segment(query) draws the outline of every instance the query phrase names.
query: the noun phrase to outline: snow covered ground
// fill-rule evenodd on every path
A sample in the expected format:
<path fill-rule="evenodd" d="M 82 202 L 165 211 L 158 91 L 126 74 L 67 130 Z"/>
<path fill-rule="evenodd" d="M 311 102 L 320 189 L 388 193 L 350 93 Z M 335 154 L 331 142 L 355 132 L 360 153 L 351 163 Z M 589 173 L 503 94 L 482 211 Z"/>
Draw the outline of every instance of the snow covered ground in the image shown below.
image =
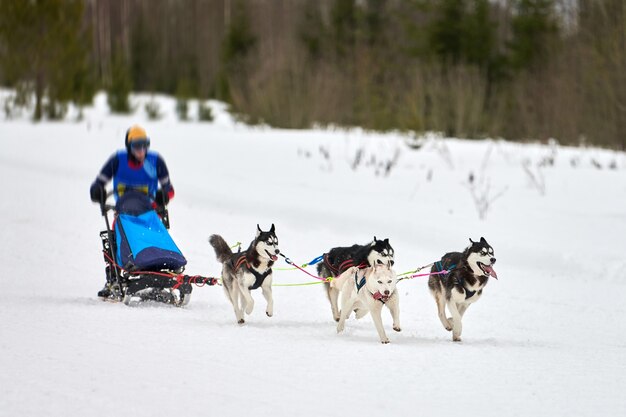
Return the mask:
<path fill-rule="evenodd" d="M 24 118 L 0 122 L 0 175 L 2 179 L 0 259 L 0 416 L 323 416 L 393 416 L 416 415 L 527 416 L 624 415 L 626 411 L 626 308 L 623 299 L 626 292 L 626 154 L 602 150 L 428 137 L 410 140 L 406 136 L 372 134 L 355 130 L 295 131 L 245 126 L 234 122 L 219 103 L 212 103 L 217 118 L 213 123 L 177 122 L 172 99 L 158 98 L 165 118 L 149 122 L 140 105 L 135 116 L 109 116 L 101 94 L 83 121 L 33 124 Z M 374 237 L 389 238 L 395 249 L 398 273 L 435 261 L 446 251 L 460 250 L 483 235 L 496 249 L 498 281 L 491 280 L 482 298 L 465 315 L 462 343 L 454 343 L 440 324 L 424 278 L 399 282 L 402 332 L 392 332 L 389 314 L 383 315 L 391 345 L 380 345 L 370 318 L 348 320 L 345 333 L 337 336 L 322 286 L 274 287 L 275 316 L 265 317 L 262 294 L 255 292 L 256 308 L 243 327 L 238 325 L 220 287 L 195 288 L 191 302 L 185 309 L 152 304 L 133 307 L 102 302 L 95 297 L 104 280 L 99 232 L 105 223 L 88 195 L 89 186 L 108 156 L 123 145 L 124 130 L 137 121 L 143 124 L 168 165 L 177 195 L 170 205 L 171 234 L 188 260 L 187 273 L 217 276 L 221 268 L 206 238 L 213 232 L 248 245 L 258 224 L 265 230 L 274 222 L 283 253 L 302 264 L 335 246 L 369 242 Z M 313 280 L 297 271 L 275 271 L 274 283 L 305 283 Z M 491 201 L 482 220 L 472 195 Z"/>

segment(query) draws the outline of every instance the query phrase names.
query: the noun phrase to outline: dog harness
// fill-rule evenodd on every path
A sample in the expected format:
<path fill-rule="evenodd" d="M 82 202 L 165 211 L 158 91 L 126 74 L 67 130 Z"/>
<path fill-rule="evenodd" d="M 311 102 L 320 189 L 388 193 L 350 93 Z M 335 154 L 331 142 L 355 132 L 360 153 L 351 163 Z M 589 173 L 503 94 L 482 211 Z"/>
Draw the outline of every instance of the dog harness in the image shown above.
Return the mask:
<path fill-rule="evenodd" d="M 466 300 L 472 297 L 476 294 L 477 291 L 472 291 L 466 288 L 463 281 L 461 284 L 465 292 L 465 298 Z M 436 272 L 440 272 L 444 270 L 444 269 L 443 265 L 441 261 L 438 261 L 434 263 L 434 265 Z M 447 274 L 444 274 L 443 278 L 447 277 L 451 271 L 457 266 L 454 264 L 447 268 L 448 272 Z"/>
<path fill-rule="evenodd" d="M 328 258 L 328 252 L 322 256 L 324 261 L 324 262 L 331 271 L 335 276 L 339 275 L 344 272 L 348 269 L 354 266 L 360 269 L 363 269 L 369 267 L 369 265 L 366 261 L 359 263 L 361 264 L 355 265 L 354 259 L 348 259 L 343 262 L 336 268 L 331 263 Z"/>
<path fill-rule="evenodd" d="M 462 285 L 465 292 L 465 298 L 466 300 L 472 297 L 476 294 L 477 291 L 472 291 L 466 288 L 463 281 L 461 284 Z M 437 261 L 434 265 L 437 271 L 437 272 L 441 272 L 444 269 L 441 261 Z M 448 271 L 450 271 L 456 267 L 455 263 L 448 268 Z M 450 274 L 449 273 L 444 275 L 444 277 Z"/>
<path fill-rule="evenodd" d="M 361 279 L 362 280 L 358 280 L 358 271 L 356 271 L 355 274 L 355 282 L 357 290 L 357 294 L 364 285 L 365 287 L 366 281 L 366 279 L 364 275 Z"/>
<path fill-rule="evenodd" d="M 251 290 L 258 289 L 263 283 L 266 277 L 272 272 L 272 268 L 268 268 L 265 272 L 261 274 L 251 267 L 246 257 L 245 253 L 238 258 L 236 262 L 233 262 L 233 267 L 235 272 L 245 263 L 247 267 L 249 272 L 255 276 L 255 281 L 253 285 L 247 288 Z"/>
<path fill-rule="evenodd" d="M 357 293 L 359 292 L 362 287 L 366 285 L 366 279 L 364 275 L 359 281 L 358 277 L 358 270 L 357 272 L 356 270 L 354 280 L 355 278 L 355 284 L 357 289 Z M 378 291 L 375 293 L 370 293 L 374 299 L 379 301 L 385 304 L 386 302 L 392 294 L 388 295 L 383 295 Z"/>
<path fill-rule="evenodd" d="M 434 267 L 436 268 L 436 272 L 440 272 L 444 270 L 444 267 L 441 261 L 438 261 L 434 263 Z M 448 275 L 456 266 L 456 264 L 452 264 L 451 266 L 447 268 L 448 273 L 446 273 L 444 277 Z"/>

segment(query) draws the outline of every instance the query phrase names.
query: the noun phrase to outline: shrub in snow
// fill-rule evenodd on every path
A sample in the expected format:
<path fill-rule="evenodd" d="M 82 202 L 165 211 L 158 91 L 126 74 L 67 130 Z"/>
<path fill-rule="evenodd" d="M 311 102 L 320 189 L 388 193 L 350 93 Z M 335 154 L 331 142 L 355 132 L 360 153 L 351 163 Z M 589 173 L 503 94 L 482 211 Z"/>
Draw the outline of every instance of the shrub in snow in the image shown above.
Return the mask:
<path fill-rule="evenodd" d="M 203 121 L 209 121 L 209 122 L 214 120 L 214 118 L 211 107 L 207 104 L 200 101 L 198 104 L 198 120 Z"/>
<path fill-rule="evenodd" d="M 469 190 L 478 213 L 480 219 L 484 220 L 487 214 L 492 207 L 494 202 L 499 198 L 504 195 L 508 188 L 506 187 L 494 193 L 491 187 L 490 179 L 482 177 L 475 179 L 474 173 L 470 173 L 466 186 Z"/>
<path fill-rule="evenodd" d="M 189 120 L 188 113 L 188 102 L 186 99 L 182 99 L 178 98 L 176 102 L 176 112 L 180 121 L 185 121 Z"/>
<path fill-rule="evenodd" d="M 541 167 L 541 165 L 537 166 L 534 172 L 531 166 L 530 160 L 526 159 L 522 162 L 522 167 L 527 176 L 529 180 L 531 185 L 538 191 L 540 195 L 544 196 L 546 191 L 545 180 Z"/>
<path fill-rule="evenodd" d="M 146 103 L 144 107 L 148 117 L 151 120 L 157 120 L 162 118 L 162 115 L 160 111 L 160 106 L 158 102 L 152 98 L 147 102 Z"/>

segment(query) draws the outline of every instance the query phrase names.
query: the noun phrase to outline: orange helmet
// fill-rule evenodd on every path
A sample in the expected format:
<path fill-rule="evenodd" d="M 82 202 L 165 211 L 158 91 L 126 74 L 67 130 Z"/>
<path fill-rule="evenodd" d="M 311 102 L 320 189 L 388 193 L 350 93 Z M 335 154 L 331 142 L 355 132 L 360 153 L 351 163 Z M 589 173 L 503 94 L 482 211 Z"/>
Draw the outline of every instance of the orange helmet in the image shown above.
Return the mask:
<path fill-rule="evenodd" d="M 126 149 L 130 152 L 131 143 L 137 141 L 146 141 L 149 147 L 150 141 L 145 130 L 141 126 L 137 125 L 132 125 L 127 131 L 125 137 L 125 143 Z"/>

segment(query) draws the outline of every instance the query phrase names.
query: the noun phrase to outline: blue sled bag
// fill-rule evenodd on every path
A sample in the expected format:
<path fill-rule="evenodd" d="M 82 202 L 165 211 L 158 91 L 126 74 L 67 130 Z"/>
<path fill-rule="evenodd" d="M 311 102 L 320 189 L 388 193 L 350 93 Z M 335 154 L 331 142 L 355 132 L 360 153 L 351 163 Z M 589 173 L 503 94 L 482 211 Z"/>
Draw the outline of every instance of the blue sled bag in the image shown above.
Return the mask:
<path fill-rule="evenodd" d="M 129 271 L 158 271 L 163 270 L 176 271 L 185 266 L 187 262 L 181 252 L 172 239 L 156 212 L 152 207 L 150 199 L 144 194 L 137 192 L 127 192 L 116 202 L 117 217 L 115 227 L 117 249 L 116 253 L 117 263 Z"/>

